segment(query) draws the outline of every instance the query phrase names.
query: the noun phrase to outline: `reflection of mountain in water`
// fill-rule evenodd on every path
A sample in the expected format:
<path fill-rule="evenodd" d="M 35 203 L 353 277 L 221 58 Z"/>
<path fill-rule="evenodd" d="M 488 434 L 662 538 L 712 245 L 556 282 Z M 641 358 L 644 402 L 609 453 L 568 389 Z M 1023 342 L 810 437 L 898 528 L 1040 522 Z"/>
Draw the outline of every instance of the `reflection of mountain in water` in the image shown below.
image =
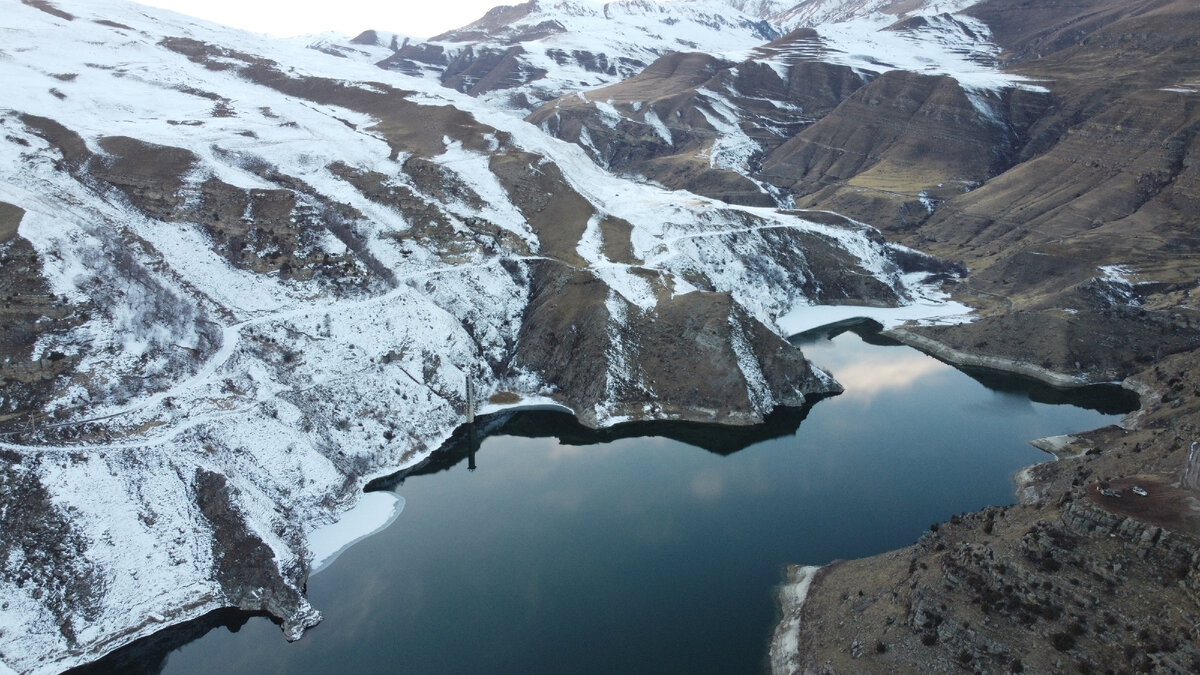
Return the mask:
<path fill-rule="evenodd" d="M 214 629 L 224 627 L 231 633 L 236 633 L 254 616 L 268 616 L 262 612 L 250 612 L 229 608 L 215 610 L 195 619 L 169 627 L 138 640 L 109 654 L 100 660 L 66 671 L 70 675 L 154 675 L 163 671 L 170 653 L 202 637 Z"/>
<path fill-rule="evenodd" d="M 434 474 L 448 470 L 467 459 L 469 469 L 475 469 L 475 455 L 483 439 L 496 434 L 532 438 L 553 437 L 565 445 L 590 445 L 637 437 L 666 437 L 721 455 L 729 455 L 762 441 L 795 434 L 814 402 L 801 408 L 780 408 L 768 415 L 763 424 L 745 427 L 671 422 L 653 422 L 631 423 L 598 430 L 590 429 L 578 423 L 573 415 L 561 411 L 539 410 L 510 411 L 478 418 L 474 424 L 460 426 L 446 443 L 419 465 L 373 481 L 366 486 L 366 491 L 390 490 L 411 476 Z M 168 628 L 141 639 L 91 664 L 69 671 L 74 675 L 93 675 L 122 673 L 153 674 L 162 672 L 170 653 L 221 626 L 235 633 L 252 617 L 266 614 L 223 609 Z"/>
<path fill-rule="evenodd" d="M 1116 384 L 1100 384 L 1069 388 L 1056 387 L 1031 378 L 986 368 L 953 366 L 991 390 L 1003 393 L 1023 396 L 1034 402 L 1055 405 L 1066 404 L 1107 414 L 1123 414 L 1132 412 L 1140 408 L 1140 400 L 1137 394 Z M 883 325 L 871 319 L 860 318 L 841 321 L 798 334 L 789 339 L 792 343 L 802 348 L 806 344 L 833 339 L 846 332 L 852 332 L 868 344 L 883 346 L 902 346 L 899 342 L 881 333 Z"/>
<path fill-rule="evenodd" d="M 629 423 L 602 429 L 590 429 L 580 424 L 573 415 L 560 411 L 530 410 L 506 412 L 479 418 L 474 425 L 460 426 L 446 443 L 420 464 L 371 482 L 366 487 L 367 491 L 392 489 L 410 476 L 434 474 L 451 468 L 466 459 L 472 471 L 475 466 L 474 456 L 482 440 L 488 436 L 501 435 L 535 438 L 555 437 L 563 445 L 581 446 L 606 443 L 622 439 L 640 437 L 663 437 L 697 447 L 722 456 L 727 456 L 760 442 L 780 437 L 794 435 L 816 401 L 800 408 L 780 407 L 766 417 L 763 423 L 751 426 L 735 427 L 720 425 L 662 421 Z"/>
<path fill-rule="evenodd" d="M 1034 402 L 1055 405 L 1066 404 L 1097 411 L 1103 414 L 1123 414 L 1132 412 L 1140 407 L 1140 397 L 1134 392 L 1114 384 L 1101 384 L 1072 388 L 1059 388 L 1041 382 L 999 371 L 977 368 L 964 367 L 960 370 L 993 391 L 1024 395 Z"/>
<path fill-rule="evenodd" d="M 901 346 L 904 344 L 882 334 L 883 325 L 874 320 L 867 318 L 853 318 L 824 325 L 792 336 L 789 341 L 795 345 L 802 347 L 806 344 L 822 341 L 829 341 L 847 332 L 852 332 L 868 344 L 880 346 Z"/>

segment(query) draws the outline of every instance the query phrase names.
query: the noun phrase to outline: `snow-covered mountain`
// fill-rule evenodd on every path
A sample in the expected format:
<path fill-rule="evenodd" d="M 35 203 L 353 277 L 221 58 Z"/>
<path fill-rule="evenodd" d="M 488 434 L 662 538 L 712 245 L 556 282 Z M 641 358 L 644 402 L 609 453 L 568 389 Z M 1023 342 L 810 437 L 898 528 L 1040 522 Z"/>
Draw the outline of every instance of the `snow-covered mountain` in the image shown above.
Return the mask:
<path fill-rule="evenodd" d="M 0 242 L 6 294 L 0 410 L 0 598 L 0 669 L 47 673 L 89 660 L 142 636 L 225 605 L 271 612 L 293 639 L 320 618 L 302 594 L 312 559 L 309 536 L 356 502 L 367 479 L 419 463 L 463 421 L 469 378 L 486 410 L 528 401 L 556 401 L 593 427 L 641 418 L 751 424 L 778 405 L 796 405 L 838 387 L 781 338 L 777 317 L 813 303 L 892 305 L 921 299 L 932 258 L 884 243 L 872 228 L 829 214 L 802 216 L 727 204 L 613 177 L 579 148 L 433 80 L 334 54 L 112 0 L 36 1 L 6 6 L 0 61 Z M 598 14 L 562 15 L 564 25 L 659 10 L 621 2 Z"/>
<path fill-rule="evenodd" d="M 334 46 L 323 41 L 319 48 L 335 48 L 349 55 L 365 57 L 354 45 L 387 48 L 391 53 L 377 59 L 380 67 L 430 78 L 456 90 L 482 98 L 496 108 L 506 108 L 523 115 L 541 103 L 569 92 L 610 84 L 632 76 L 663 54 L 681 51 L 702 51 L 712 53 L 741 53 L 779 36 L 775 28 L 764 18 L 743 13 L 719 0 L 692 0 L 664 3 L 647 0 L 620 0 L 604 4 L 563 0 L 530 0 L 520 5 L 496 7 L 476 22 L 425 41 L 414 41 L 371 30 L 349 42 Z"/>
<path fill-rule="evenodd" d="M 841 4 L 840 21 L 799 29 L 732 59 L 710 54 L 667 55 L 634 77 L 607 87 L 567 94 L 540 107 L 527 118 L 555 136 L 578 143 L 603 167 L 648 178 L 670 187 L 685 188 L 736 203 L 794 205 L 794 186 L 779 181 L 773 168 L 790 155 L 800 133 L 883 75 L 892 73 L 885 81 L 907 78 L 930 83 L 940 78 L 955 100 L 951 114 L 958 120 L 957 136 L 996 148 L 993 152 L 1008 153 L 1012 126 L 1001 109 L 1013 90 L 1045 94 L 1045 87 L 999 69 L 999 52 L 986 24 L 966 14 L 923 14 L 924 8 L 907 5 L 907 18 L 899 21 L 881 5 Z M 937 190 L 940 185 L 978 182 L 984 177 L 979 169 L 959 171 L 955 175 L 936 175 L 915 190 Z"/>
<path fill-rule="evenodd" d="M 886 0 L 810 0 L 798 4 L 785 0 L 619 0 L 603 4 L 565 0 L 530 0 L 522 4 L 498 6 L 476 22 L 425 41 L 370 29 L 350 41 L 325 37 L 313 41 L 312 47 L 353 58 L 376 61 L 381 67 L 432 78 L 453 89 L 487 100 L 492 106 L 525 114 L 547 101 L 570 93 L 609 85 L 632 77 L 658 58 L 676 52 L 702 52 L 736 64 L 751 55 L 750 50 L 800 28 L 836 23 L 859 22 L 832 40 L 875 32 L 901 19 L 952 13 L 972 4 L 975 0 L 932 0 L 921 2 Z M 905 45 L 920 50 L 924 45 Z"/>
<path fill-rule="evenodd" d="M 885 242 L 880 232 L 966 261 L 976 273 L 959 289 L 993 312 L 973 325 L 932 331 L 953 349 L 1107 382 L 1197 344 L 1190 306 L 1197 273 L 1189 255 L 1198 216 L 1197 133 L 1194 3 L 1105 0 L 1099 10 L 994 0 L 960 11 L 961 3 L 687 1 L 595 4 L 538 2 L 496 9 L 474 24 L 423 43 L 371 30 L 353 39 L 274 40 L 131 4 L 102 0 L 10 1 L 0 19 L 0 298 L 0 671 L 49 672 L 87 661 L 160 628 L 227 606 L 271 612 L 293 638 L 319 618 L 302 593 L 311 566 L 345 539 L 336 522 L 372 478 L 418 465 L 465 419 L 469 380 L 484 412 L 536 401 L 564 406 L 590 427 L 643 419 L 753 424 L 778 405 L 796 405 L 839 387 L 781 338 L 812 304 L 887 305 L 923 302 L 934 293 L 923 281 L 961 268 Z"/>

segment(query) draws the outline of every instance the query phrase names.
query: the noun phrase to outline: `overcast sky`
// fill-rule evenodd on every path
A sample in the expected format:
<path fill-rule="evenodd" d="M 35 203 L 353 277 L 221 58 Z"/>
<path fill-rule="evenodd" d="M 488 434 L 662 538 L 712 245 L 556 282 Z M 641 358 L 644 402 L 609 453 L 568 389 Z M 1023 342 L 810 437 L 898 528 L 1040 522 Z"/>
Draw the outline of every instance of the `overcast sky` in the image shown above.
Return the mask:
<path fill-rule="evenodd" d="M 308 0 L 135 0 L 144 4 L 167 8 L 196 17 L 238 28 L 284 37 L 333 31 L 353 36 L 367 29 L 383 30 L 424 38 L 470 23 L 495 6 L 518 4 L 524 0 L 326 0 L 319 2 Z"/>

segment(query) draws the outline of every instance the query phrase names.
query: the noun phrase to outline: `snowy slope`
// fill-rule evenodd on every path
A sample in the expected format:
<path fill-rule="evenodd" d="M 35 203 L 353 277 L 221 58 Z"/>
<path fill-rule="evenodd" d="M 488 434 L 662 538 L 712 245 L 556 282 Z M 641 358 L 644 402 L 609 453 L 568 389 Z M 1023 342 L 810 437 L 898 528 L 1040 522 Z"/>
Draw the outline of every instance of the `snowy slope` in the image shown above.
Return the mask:
<path fill-rule="evenodd" d="M 915 2 L 908 0 L 803 0 L 797 3 L 790 3 L 788 8 L 773 12 L 770 17 L 773 23 L 786 33 L 796 29 L 867 19 L 883 20 L 890 23 L 902 18 L 917 16 L 928 16 L 946 13 L 956 13 L 978 2 L 978 0 L 926 0 Z M 735 3 L 749 0 L 728 0 Z"/>
<path fill-rule="evenodd" d="M 32 359 L 58 353 L 74 364 L 71 376 L 53 380 L 47 417 L 32 415 L 0 434 L 0 508 L 31 513 L 28 527 L 6 529 L 0 571 L 0 664 L 22 672 L 51 672 L 89 660 L 160 628 L 226 605 L 270 611 L 293 639 L 320 618 L 301 593 L 311 557 L 307 536 L 355 504 L 368 479 L 416 464 L 441 444 L 463 417 L 465 380 L 472 377 L 483 400 L 501 390 L 529 399 L 581 400 L 576 392 L 556 390 L 517 357 L 535 266 L 563 263 L 605 285 L 608 332 L 628 336 L 674 298 L 700 292 L 729 292 L 740 306 L 731 344 L 757 416 L 777 405 L 746 334 L 818 298 L 826 272 L 803 264 L 810 251 L 838 257 L 856 278 L 869 275 L 881 290 L 871 303 L 905 302 L 924 293 L 866 226 L 832 227 L 765 209 L 741 209 L 616 178 L 601 170 L 581 151 L 487 104 L 424 79 L 379 70 L 369 63 L 121 2 L 80 0 L 35 6 L 10 3 L 0 21 L 0 79 L 7 89 L 0 103 L 0 200 L 25 210 L 17 234 L 35 250 L 52 293 L 75 310 L 74 321 L 39 333 Z M 598 353 L 613 397 L 578 413 L 596 425 L 622 422 L 654 386 L 627 351 Z M 577 194 L 590 216 L 581 236 L 562 245 L 534 225 L 541 195 L 518 189 L 557 172 L 554 194 Z M 279 204 L 290 205 L 269 231 L 301 242 L 288 256 L 304 269 L 254 266 L 279 255 L 286 242 L 249 239 Z M 603 233 L 613 219 L 629 224 L 629 255 L 616 259 Z M 187 168 L 178 177 L 138 174 L 140 165 L 177 157 Z M 409 117 L 428 118 L 434 133 L 404 126 Z M 502 158 L 513 158 L 517 180 L 497 172 Z M 260 246 L 251 264 L 235 255 L 240 246 Z M 234 223 L 216 211 L 245 203 Z M 318 552 L 338 548 L 323 529 Z M 649 406 L 638 417 L 670 416 Z"/>

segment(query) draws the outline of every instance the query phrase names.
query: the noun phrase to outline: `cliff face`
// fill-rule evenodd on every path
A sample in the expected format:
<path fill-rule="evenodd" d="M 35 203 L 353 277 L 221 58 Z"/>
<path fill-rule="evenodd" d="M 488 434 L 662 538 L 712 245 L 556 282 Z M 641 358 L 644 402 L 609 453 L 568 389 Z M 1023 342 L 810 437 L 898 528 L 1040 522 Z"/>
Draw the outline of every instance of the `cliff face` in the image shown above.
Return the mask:
<path fill-rule="evenodd" d="M 579 96 L 563 97 L 543 105 L 526 118 L 550 134 L 580 144 L 597 162 L 611 171 L 647 177 L 670 188 L 687 190 L 735 204 L 774 205 L 783 199 L 779 191 L 761 180 L 766 174 L 756 170 L 765 156 L 826 115 L 867 81 L 865 77 L 844 66 L 793 59 L 786 54 L 813 38 L 810 31 L 795 33 L 757 49 L 755 58 L 737 63 L 698 53 L 677 53 L 660 58 L 632 79 Z"/>

